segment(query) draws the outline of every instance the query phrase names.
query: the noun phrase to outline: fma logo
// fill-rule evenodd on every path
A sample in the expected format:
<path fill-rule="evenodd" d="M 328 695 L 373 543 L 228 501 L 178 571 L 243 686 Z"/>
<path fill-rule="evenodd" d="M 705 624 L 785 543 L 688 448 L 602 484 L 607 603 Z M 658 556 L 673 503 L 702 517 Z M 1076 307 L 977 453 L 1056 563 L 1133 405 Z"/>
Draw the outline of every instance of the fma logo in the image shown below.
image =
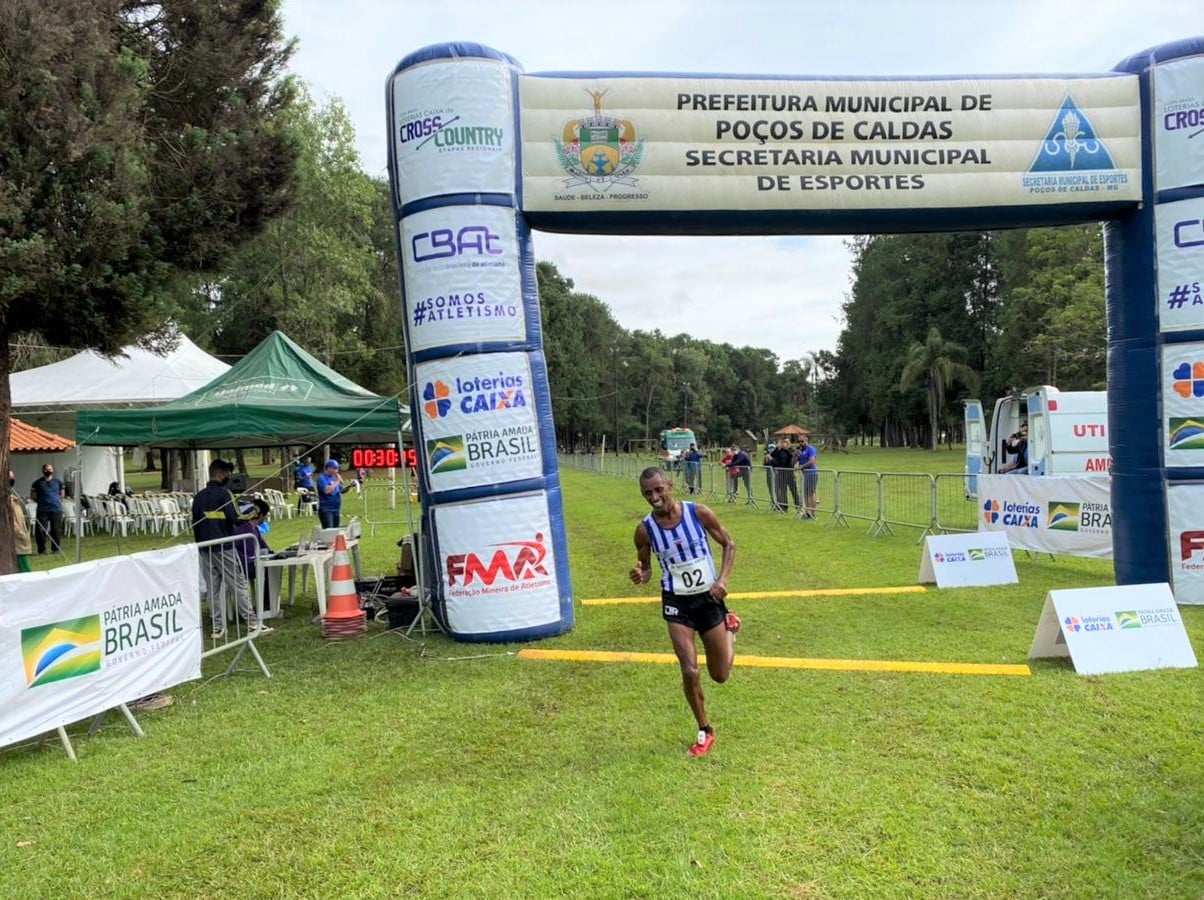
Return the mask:
<path fill-rule="evenodd" d="M 425 385 L 423 393 L 423 398 L 425 402 L 423 407 L 425 415 L 432 420 L 446 416 L 451 407 L 450 391 L 447 385 L 440 379 Z"/>
<path fill-rule="evenodd" d="M 1173 379 L 1172 388 L 1182 399 L 1199 399 L 1204 398 L 1204 362 L 1196 361 L 1192 363 L 1183 363 L 1176 367 L 1172 374 Z"/>
<path fill-rule="evenodd" d="M 1080 504 L 1072 502 L 1052 501 L 1048 505 L 1047 526 L 1049 530 L 1054 530 L 1072 532 L 1078 532 L 1080 523 Z"/>
<path fill-rule="evenodd" d="M 98 614 L 21 630 L 21 643 L 27 684 L 31 687 L 80 676 L 101 670 L 101 622 Z"/>
<path fill-rule="evenodd" d="M 983 506 L 983 519 L 988 524 L 994 524 L 998 522 L 1000 517 L 1000 505 L 998 501 L 994 500 L 987 500 Z"/>
<path fill-rule="evenodd" d="M 1196 530 L 1184 531 L 1180 533 L 1180 548 L 1181 562 L 1189 561 L 1195 553 L 1204 553 L 1204 531 Z"/>
<path fill-rule="evenodd" d="M 426 441 L 429 470 L 432 474 L 439 474 L 454 471 L 462 471 L 468 468 L 464 450 L 464 440 L 462 435 L 452 435 Z"/>
<path fill-rule="evenodd" d="M 467 588 L 477 581 L 491 587 L 498 578 L 512 585 L 549 576 L 544 563 L 547 554 L 543 533 L 536 533 L 534 541 L 512 541 L 493 545 L 497 548 L 486 563 L 477 553 L 447 555 L 446 568 L 449 588 L 459 584 Z"/>
<path fill-rule="evenodd" d="M 1054 119 L 1029 170 L 1033 172 L 1072 172 L 1091 170 L 1115 169 L 1114 161 L 1084 113 L 1076 105 L 1072 97 L 1068 95 Z"/>

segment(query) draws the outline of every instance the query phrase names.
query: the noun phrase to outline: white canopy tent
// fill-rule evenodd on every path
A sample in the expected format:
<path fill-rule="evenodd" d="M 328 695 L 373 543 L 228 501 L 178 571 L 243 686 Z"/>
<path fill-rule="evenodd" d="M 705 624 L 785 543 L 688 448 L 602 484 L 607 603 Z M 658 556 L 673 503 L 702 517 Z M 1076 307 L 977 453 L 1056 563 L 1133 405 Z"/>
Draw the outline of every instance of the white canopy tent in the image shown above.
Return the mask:
<path fill-rule="evenodd" d="M 76 413 L 81 409 L 118 409 L 151 406 L 182 397 L 202 387 L 231 368 L 199 348 L 187 337 L 180 334 L 177 348 L 162 357 L 135 346 L 124 347 L 120 356 L 111 359 L 93 351 L 84 351 L 60 362 L 10 375 L 13 414 L 33 425 L 73 439 L 82 444 L 82 493 L 90 494 L 104 493 L 112 481 L 124 481 L 120 448 L 87 446 L 85 436 L 76 435 Z M 18 487 L 37 479 L 42 463 L 50 460 L 64 476 L 72 475 L 80 466 L 79 451 L 71 451 L 13 460 Z"/>

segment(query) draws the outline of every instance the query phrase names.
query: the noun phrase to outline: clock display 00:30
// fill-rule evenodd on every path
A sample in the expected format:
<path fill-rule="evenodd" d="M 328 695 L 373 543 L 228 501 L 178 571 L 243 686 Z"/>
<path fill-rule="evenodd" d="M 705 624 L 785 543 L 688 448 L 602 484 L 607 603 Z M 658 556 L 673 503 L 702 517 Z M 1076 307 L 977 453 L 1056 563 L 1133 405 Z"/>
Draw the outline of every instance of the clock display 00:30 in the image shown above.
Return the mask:
<path fill-rule="evenodd" d="M 401 451 L 396 448 L 384 448 L 356 447 L 351 450 L 350 459 L 352 468 L 395 468 L 402 464 L 403 458 L 406 468 L 416 468 L 417 458 L 415 449 L 411 447 Z"/>

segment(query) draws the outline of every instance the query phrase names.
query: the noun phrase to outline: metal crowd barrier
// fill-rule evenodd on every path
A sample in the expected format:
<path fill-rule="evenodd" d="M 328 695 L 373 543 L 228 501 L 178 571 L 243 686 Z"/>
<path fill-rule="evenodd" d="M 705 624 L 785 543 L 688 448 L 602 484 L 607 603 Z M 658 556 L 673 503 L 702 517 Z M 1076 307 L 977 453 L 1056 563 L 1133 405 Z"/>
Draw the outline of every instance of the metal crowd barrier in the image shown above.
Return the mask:
<path fill-rule="evenodd" d="M 894 534 L 897 527 L 918 529 L 917 544 L 928 534 L 977 530 L 978 504 L 966 494 L 964 473 L 885 473 L 822 470 L 818 470 L 816 518 L 829 527 L 850 527 L 850 520 L 866 522 L 868 535 Z M 714 463 L 704 463 L 694 495 L 708 502 L 738 504 L 773 512 L 774 471 L 764 466 L 754 466 L 733 483 L 726 469 Z M 558 456 L 561 467 L 634 481 L 647 467 L 663 465 L 658 457 L 632 454 L 600 455 L 563 453 Z M 684 472 L 672 472 L 679 498 L 687 497 Z M 793 472 L 804 504 L 802 472 Z M 794 499 L 786 492 L 785 503 L 792 504 Z M 803 517 L 803 509 L 794 515 Z"/>

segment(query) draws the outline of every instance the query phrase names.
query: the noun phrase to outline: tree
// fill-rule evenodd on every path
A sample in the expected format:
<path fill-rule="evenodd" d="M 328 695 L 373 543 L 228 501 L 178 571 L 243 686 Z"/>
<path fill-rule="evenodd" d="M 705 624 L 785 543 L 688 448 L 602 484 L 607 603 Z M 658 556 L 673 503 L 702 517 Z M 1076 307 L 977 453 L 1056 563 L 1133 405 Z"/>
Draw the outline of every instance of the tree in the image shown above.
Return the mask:
<path fill-rule="evenodd" d="M 937 327 L 933 326 L 929 330 L 926 341 L 912 344 L 908 351 L 907 360 L 900 378 L 900 390 L 906 390 L 922 379 L 926 387 L 930 432 L 930 449 L 936 450 L 938 446 L 940 418 L 945 414 L 945 389 L 957 379 L 976 390 L 978 383 L 978 375 L 964 363 L 966 351 L 962 345 L 944 339 Z"/>
<path fill-rule="evenodd" d="M 0 217 L 0 469 L 7 465 L 11 411 L 9 338 L 29 333 L 51 343 L 115 353 L 125 344 L 161 331 L 168 318 L 168 283 L 173 277 L 210 271 L 288 205 L 297 147 L 282 116 L 292 102 L 293 87 L 281 73 L 293 46 L 283 41 L 276 0 L 36 0 L 5 0 L 0 6 Z M 9 503 L 2 503 L 0 573 L 14 570 Z"/>

